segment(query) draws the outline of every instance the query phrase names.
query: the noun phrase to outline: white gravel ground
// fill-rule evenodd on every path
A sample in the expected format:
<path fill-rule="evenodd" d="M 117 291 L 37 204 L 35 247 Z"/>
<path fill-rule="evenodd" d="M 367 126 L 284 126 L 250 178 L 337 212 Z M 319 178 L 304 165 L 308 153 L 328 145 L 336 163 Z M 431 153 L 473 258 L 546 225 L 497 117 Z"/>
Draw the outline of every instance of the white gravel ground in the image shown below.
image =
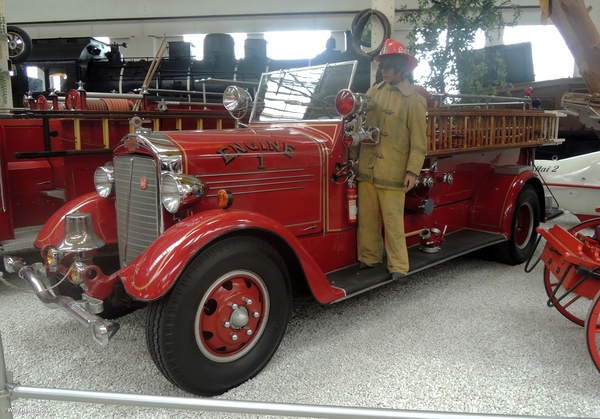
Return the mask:
<path fill-rule="evenodd" d="M 583 329 L 566 320 L 557 310 L 547 307 L 540 265 L 530 274 L 524 273 L 523 266 L 508 266 L 468 256 L 411 276 L 409 285 L 389 284 L 352 299 L 324 308 L 308 297 L 296 301 L 287 333 L 273 359 L 257 377 L 222 395 L 217 399 L 435 411 L 547 416 L 600 417 L 600 374 L 588 355 Z M 14 372 L 14 381 L 26 386 L 187 397 L 191 396 L 169 383 L 153 364 L 145 346 L 144 324 L 145 312 L 141 310 L 120 319 L 121 329 L 104 351 L 92 343 L 85 329 L 61 311 L 46 309 L 35 297 L 0 284 L 0 328 L 8 371 Z M 258 416 L 20 399 L 11 401 L 17 418 L 249 418 Z M 556 221 L 570 227 L 577 222 L 574 216 L 567 214 Z M 8 279 L 14 285 L 26 287 L 25 282 L 12 276 Z"/>

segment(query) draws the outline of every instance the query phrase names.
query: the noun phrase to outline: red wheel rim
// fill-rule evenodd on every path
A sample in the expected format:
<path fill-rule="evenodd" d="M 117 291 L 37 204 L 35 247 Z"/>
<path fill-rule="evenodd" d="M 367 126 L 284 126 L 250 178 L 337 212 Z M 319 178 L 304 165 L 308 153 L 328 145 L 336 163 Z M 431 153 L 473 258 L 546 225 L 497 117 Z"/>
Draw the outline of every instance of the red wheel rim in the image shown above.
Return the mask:
<path fill-rule="evenodd" d="M 580 326 L 584 326 L 588 315 L 590 299 L 574 292 L 567 296 L 554 306 L 565 318 Z M 597 229 L 600 224 L 600 218 L 588 220 L 573 227 L 567 231 L 574 233 L 593 235 L 597 233 Z M 558 279 L 550 273 L 546 266 L 544 269 L 544 283 L 547 294 L 550 297 L 558 284 Z M 566 290 L 562 288 L 556 294 L 559 298 Z M 557 298 L 553 298 L 551 302 L 555 303 Z M 587 233 L 582 231 L 588 229 Z"/>
<path fill-rule="evenodd" d="M 579 326 L 583 326 L 585 322 L 585 318 L 583 313 L 587 312 L 589 300 L 576 293 L 571 293 L 557 304 L 556 302 L 557 298 L 552 298 L 550 302 L 555 303 L 554 307 L 566 318 Z M 549 269 L 545 266 L 544 271 L 544 284 L 548 297 L 550 297 L 558 285 L 559 280 L 550 273 Z M 563 295 L 565 290 L 562 286 L 556 294 L 559 297 Z M 581 315 L 574 314 L 578 311 L 582 313 Z"/>
<path fill-rule="evenodd" d="M 599 322 L 600 314 L 600 291 L 595 298 L 590 311 L 590 314 L 586 322 L 586 334 L 588 349 L 593 362 L 598 370 L 600 371 L 600 326 Z"/>
<path fill-rule="evenodd" d="M 534 216 L 533 209 L 530 203 L 526 202 L 525 204 L 521 205 L 518 209 L 514 234 L 516 246 L 520 249 L 525 248 L 528 244 L 531 237 L 533 231 L 534 221 Z"/>
<path fill-rule="evenodd" d="M 269 314 L 270 303 L 264 282 L 254 273 L 244 270 L 236 270 L 227 273 L 215 281 L 205 294 L 200 303 L 194 323 L 196 340 L 199 348 L 206 357 L 216 362 L 230 362 L 240 358 L 252 349 L 259 340 L 265 328 Z"/>

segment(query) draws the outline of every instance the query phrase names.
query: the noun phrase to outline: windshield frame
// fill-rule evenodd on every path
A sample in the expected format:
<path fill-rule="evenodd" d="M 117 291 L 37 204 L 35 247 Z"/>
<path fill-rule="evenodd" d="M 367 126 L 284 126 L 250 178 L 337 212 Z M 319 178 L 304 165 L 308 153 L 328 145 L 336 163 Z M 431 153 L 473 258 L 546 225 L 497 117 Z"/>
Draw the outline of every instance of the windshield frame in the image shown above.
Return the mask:
<path fill-rule="evenodd" d="M 264 123 L 295 122 L 311 120 L 341 120 L 342 116 L 335 111 L 335 97 L 340 90 L 352 88 L 357 66 L 357 60 L 306 67 L 289 69 L 284 69 L 263 73 L 256 93 L 250 118 L 250 123 Z"/>

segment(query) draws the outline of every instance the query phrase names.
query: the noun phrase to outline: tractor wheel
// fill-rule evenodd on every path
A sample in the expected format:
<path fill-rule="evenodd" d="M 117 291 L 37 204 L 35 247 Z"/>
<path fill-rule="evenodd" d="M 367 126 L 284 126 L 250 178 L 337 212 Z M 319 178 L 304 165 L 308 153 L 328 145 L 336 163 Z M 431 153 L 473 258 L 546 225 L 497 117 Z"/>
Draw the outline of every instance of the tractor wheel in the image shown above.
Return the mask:
<path fill-rule="evenodd" d="M 291 288 L 289 275 L 281 256 L 273 247 L 261 240 L 249 237 L 233 237 L 215 244 L 200 254 L 189 264 L 167 296 L 149 305 L 147 315 L 146 338 L 151 357 L 164 376 L 181 389 L 200 396 L 212 396 L 221 394 L 255 376 L 266 366 L 278 347 L 287 327 L 291 306 Z"/>
<path fill-rule="evenodd" d="M 585 326 L 587 344 L 590 355 L 597 369 L 600 371 L 600 291 L 593 300 Z"/>
<path fill-rule="evenodd" d="M 19 64 L 27 60 L 31 52 L 32 46 L 32 42 L 28 34 L 23 30 L 15 26 L 7 26 L 8 49 L 10 60 L 15 64 Z"/>
<path fill-rule="evenodd" d="M 500 262 L 511 265 L 517 265 L 527 261 L 535 249 L 535 244 L 537 237 L 536 227 L 538 227 L 540 222 L 540 204 L 534 188 L 529 185 L 525 185 L 522 189 L 519 194 L 516 202 L 511 225 L 511 237 L 508 241 L 495 245 L 494 248 L 496 259 Z"/>

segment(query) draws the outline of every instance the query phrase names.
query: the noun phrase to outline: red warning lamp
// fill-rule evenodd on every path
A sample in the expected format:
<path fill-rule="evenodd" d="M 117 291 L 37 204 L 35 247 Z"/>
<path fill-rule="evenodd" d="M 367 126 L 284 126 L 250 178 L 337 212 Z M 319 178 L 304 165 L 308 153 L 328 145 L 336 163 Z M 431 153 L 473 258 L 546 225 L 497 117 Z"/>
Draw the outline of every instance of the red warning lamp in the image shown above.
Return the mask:
<path fill-rule="evenodd" d="M 366 95 L 361 93 L 355 93 L 348 89 L 342 89 L 337 95 L 335 100 L 335 104 L 336 110 L 340 115 L 345 116 L 354 113 L 360 113 L 365 111 L 367 105 L 368 99 Z"/>
<path fill-rule="evenodd" d="M 356 99 L 354 93 L 348 89 L 344 89 L 339 92 L 336 97 L 335 102 L 336 111 L 342 116 L 346 116 L 350 114 L 354 111 L 356 104 Z"/>
<path fill-rule="evenodd" d="M 534 91 L 535 90 L 531 87 L 529 87 L 524 90 L 525 96 L 531 96 L 531 95 Z"/>

